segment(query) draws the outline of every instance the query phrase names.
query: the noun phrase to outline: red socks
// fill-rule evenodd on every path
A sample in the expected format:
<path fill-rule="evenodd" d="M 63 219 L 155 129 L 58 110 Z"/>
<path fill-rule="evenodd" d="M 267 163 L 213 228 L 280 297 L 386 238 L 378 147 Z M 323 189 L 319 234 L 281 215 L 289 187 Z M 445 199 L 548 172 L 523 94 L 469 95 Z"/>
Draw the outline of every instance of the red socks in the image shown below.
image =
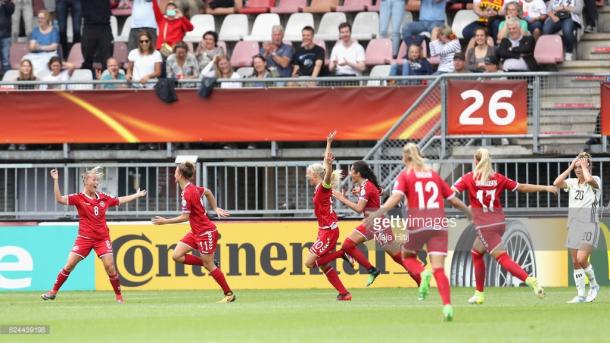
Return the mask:
<path fill-rule="evenodd" d="M 315 266 L 319 267 L 323 266 L 331 262 L 336 259 L 341 257 L 344 253 L 344 251 L 340 249 L 336 251 L 328 253 L 322 256 L 318 257 L 318 258 L 315 262 Z"/>
<path fill-rule="evenodd" d="M 196 265 L 203 266 L 203 261 L 198 257 L 191 254 L 187 254 L 185 255 L 184 256 L 184 264 L 192 265 Z"/>
<path fill-rule="evenodd" d="M 329 266 L 323 269 L 323 270 L 328 280 L 339 293 L 340 294 L 344 294 L 348 293 L 341 281 L 335 269 Z"/>
<path fill-rule="evenodd" d="M 484 255 L 475 250 L 471 250 L 471 254 L 473 262 L 474 271 L 476 288 L 477 291 L 482 292 L 484 291 L 484 289 L 486 270 L 485 263 L 483 257 Z"/>
<path fill-rule="evenodd" d="M 232 292 L 226 281 L 225 277 L 220 268 L 215 268 L 214 270 L 210 272 L 210 274 L 220 286 L 225 294 Z"/>
<path fill-rule="evenodd" d="M 421 272 L 423 272 L 424 268 L 424 267 L 421 263 L 417 258 L 416 256 L 412 256 L 405 258 L 401 261 L 403 266 L 414 280 L 415 280 L 418 285 L 421 283 Z"/>
<path fill-rule="evenodd" d="M 58 275 L 55 283 L 53 287 L 52 292 L 57 293 L 63 284 L 67 279 L 69 276 L 70 272 L 62 268 Z"/>
<path fill-rule="evenodd" d="M 405 264 L 401 254 L 402 253 L 397 253 L 396 255 L 392 256 L 391 256 L 394 261 L 405 268 L 405 269 L 416 283 L 419 286 L 421 282 L 421 278 L 419 274 L 415 274 L 411 272 L 407 266 L 407 265 L 411 263 L 412 262 L 406 263 Z"/>
<path fill-rule="evenodd" d="M 356 244 L 350 239 L 346 238 L 343 243 L 341 249 L 346 252 L 351 256 L 362 266 L 369 270 L 374 267 L 372 265 L 360 250 L 356 248 Z"/>
<path fill-rule="evenodd" d="M 514 276 L 523 281 L 527 280 L 528 274 L 505 252 L 500 255 L 496 259 L 499 264 Z"/>
<path fill-rule="evenodd" d="M 449 281 L 444 271 L 444 268 L 437 268 L 433 270 L 433 274 L 437 284 L 438 291 L 442 301 L 443 305 L 450 304 L 450 288 Z"/>
<path fill-rule="evenodd" d="M 115 295 L 120 295 L 121 293 L 120 282 L 119 278 L 118 273 L 112 276 L 109 276 L 109 279 L 115 293 Z"/>

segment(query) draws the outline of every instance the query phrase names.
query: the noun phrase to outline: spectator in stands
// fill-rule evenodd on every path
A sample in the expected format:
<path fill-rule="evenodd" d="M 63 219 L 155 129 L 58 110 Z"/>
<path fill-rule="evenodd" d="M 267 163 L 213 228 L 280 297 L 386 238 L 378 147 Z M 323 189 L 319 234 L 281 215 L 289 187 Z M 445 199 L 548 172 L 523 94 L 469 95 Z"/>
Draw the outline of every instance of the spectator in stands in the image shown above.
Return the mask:
<path fill-rule="evenodd" d="M 542 33 L 543 24 L 547 17 L 547 7 L 543 0 L 524 0 L 522 4 L 523 6 L 523 17 L 528 23 L 528 31 L 531 33 L 536 41 Z"/>
<path fill-rule="evenodd" d="M 119 67 L 119 63 L 113 56 L 106 61 L 107 69 L 103 73 L 99 70 L 96 70 L 96 78 L 103 81 L 122 80 L 127 80 L 124 71 Z M 125 88 L 124 84 L 109 83 L 101 85 L 101 88 L 106 89 L 110 89 Z"/>
<path fill-rule="evenodd" d="M 50 60 L 48 64 L 49 73 L 45 75 L 42 79 L 42 81 L 57 82 L 65 82 L 69 80 L 73 73 L 75 69 L 74 65 L 68 62 L 64 62 L 57 56 L 53 56 Z M 67 89 L 66 84 L 57 84 L 53 85 L 42 85 L 40 88 L 42 89 L 55 90 L 63 90 Z"/>
<path fill-rule="evenodd" d="M 7 71 L 10 69 L 10 63 L 9 59 L 10 57 L 11 35 L 12 20 L 11 17 L 14 12 L 15 8 L 15 4 L 10 0 L 0 0 L 0 62 L 1 62 L 0 66 L 2 69 L 0 72 L 0 77 Z"/>
<path fill-rule="evenodd" d="M 185 79 L 196 79 L 200 73 L 198 63 L 194 55 L 188 52 L 188 48 L 187 44 L 183 42 L 179 42 L 174 47 L 174 53 L 168 57 L 166 65 L 166 74 L 168 78 Z"/>
<path fill-rule="evenodd" d="M 208 64 L 208 66 L 202 70 L 201 75 L 204 77 L 214 77 L 218 79 L 241 79 L 241 76 L 233 70 L 230 64 L 228 57 L 224 55 L 220 55 L 215 57 L 213 63 Z M 220 88 L 241 88 L 243 83 L 239 82 L 232 82 L 224 81 L 220 83 Z"/>
<path fill-rule="evenodd" d="M 487 56 L 484 61 L 485 65 L 485 69 L 484 73 L 497 73 L 502 71 L 499 68 L 499 62 L 497 57 L 495 56 Z"/>
<path fill-rule="evenodd" d="M 329 67 L 330 72 L 334 72 L 338 76 L 360 76 L 366 68 L 365 61 L 365 52 L 363 47 L 356 41 L 351 39 L 351 25 L 345 22 L 339 25 L 339 41 L 336 43 L 331 52 Z"/>
<path fill-rule="evenodd" d="M 142 31 L 138 34 L 139 48 L 131 51 L 128 56 L 128 68 L 126 77 L 127 81 L 141 84 L 142 85 L 133 84 L 134 87 L 142 87 L 152 88 L 154 84 L 147 84 L 148 81 L 156 78 L 161 75 L 161 70 L 162 58 L 160 52 L 154 49 L 151 35 L 146 31 Z"/>
<path fill-rule="evenodd" d="M 419 15 L 419 21 L 416 21 L 409 23 L 403 27 L 402 35 L 406 46 L 410 46 L 412 44 L 420 45 L 424 37 L 419 35 L 424 32 L 431 33 L 435 27 L 442 27 L 445 25 L 446 15 L 445 6 L 446 8 L 446 0 L 422 0 L 421 3 Z"/>
<path fill-rule="evenodd" d="M 261 55 L 255 55 L 252 61 L 253 73 L 251 78 L 257 80 L 268 78 L 277 77 L 267 66 L 267 61 L 265 57 Z M 273 85 L 267 82 L 256 81 L 248 84 L 251 87 L 265 88 L 271 86 Z"/>
<path fill-rule="evenodd" d="M 473 0 L 473 10 L 479 17 L 479 19 L 469 24 L 463 29 L 462 34 L 466 42 L 469 42 L 474 35 L 476 28 L 487 28 L 489 36 L 496 37 L 497 30 L 501 17 L 498 16 L 503 6 L 504 0 Z"/>
<path fill-rule="evenodd" d="M 468 45 L 466 53 L 467 69 L 472 72 L 481 72 L 485 71 L 485 57 L 495 55 L 495 49 L 493 43 L 489 38 L 485 29 L 483 28 L 479 28 L 475 31 L 475 35 Z"/>
<path fill-rule="evenodd" d="M 29 44 L 30 53 L 26 54 L 24 58 L 29 59 L 33 64 L 35 71 L 42 71 L 47 69 L 47 65 L 51 57 L 58 56 L 58 49 L 60 41 L 58 29 L 51 25 L 50 16 L 49 12 L 46 10 L 41 10 L 38 14 L 37 18 L 39 26 L 35 28 L 32 32 Z"/>
<path fill-rule="evenodd" d="M 548 16 L 543 26 L 543 34 L 552 34 L 561 30 L 565 51 L 564 60 L 571 61 L 574 47 L 576 43 L 576 37 L 574 33 L 575 28 L 582 27 L 582 22 L 581 15 L 583 7 L 583 0 L 551 0 L 550 2 Z"/>
<path fill-rule="evenodd" d="M 422 54 L 422 48 L 418 45 L 413 44 L 408 47 L 407 58 L 402 60 L 402 65 L 400 66 L 397 64 L 392 64 L 390 70 L 390 76 L 402 75 L 403 76 L 414 76 L 431 75 L 433 74 L 433 70 L 432 66 Z M 401 70 L 399 72 L 399 66 Z"/>
<path fill-rule="evenodd" d="M 397 56 L 400 44 L 400 29 L 401 27 L 405 9 L 405 0 L 377 0 L 381 2 L 379 16 L 380 14 L 379 30 L 381 37 L 388 38 L 388 29 L 391 24 L 392 30 L 392 49 L 393 59 Z"/>
<path fill-rule="evenodd" d="M 584 32 L 589 33 L 597 32 L 596 24 L 598 15 L 597 6 L 596 0 L 584 0 L 584 15 L 586 24 Z M 607 4 L 605 1 L 602 3 Z"/>
<path fill-rule="evenodd" d="M 459 41 L 452 31 L 450 27 L 446 27 L 442 28 L 435 28 L 432 32 L 432 40 L 430 44 L 430 57 L 440 57 L 440 62 L 436 74 L 450 73 L 454 71 L 453 62 L 454 53 L 461 51 L 461 46 Z"/>
<path fill-rule="evenodd" d="M 102 64 L 102 69 L 106 68 L 106 62 L 113 54 L 113 37 L 110 24 L 110 20 L 111 14 L 110 5 L 108 0 L 83 0 L 81 3 L 84 23 L 81 44 L 81 48 L 84 61 L 81 68 L 84 69 L 91 69 L 94 73 L 93 63 L 96 62 Z"/>
<path fill-rule="evenodd" d="M 159 32 L 156 45 L 156 49 L 160 51 L 164 58 L 173 53 L 173 46 L 177 43 L 183 41 L 184 37 L 187 32 L 192 31 L 194 27 L 188 18 L 183 15 L 181 11 L 174 2 L 167 2 L 164 14 L 160 9 L 157 0 L 153 0 L 153 8 Z"/>
<path fill-rule="evenodd" d="M 19 70 L 19 74 L 16 81 L 38 81 L 38 79 L 35 75 L 32 62 L 27 59 L 22 59 L 20 63 Z M 17 90 L 33 90 L 39 88 L 35 85 L 17 85 Z"/>
<path fill-rule="evenodd" d="M 20 22 L 23 16 L 23 20 L 25 29 L 25 35 L 29 38 L 33 30 L 33 19 L 34 15 L 33 9 L 32 0 L 16 0 L 14 12 L 12 16 L 12 31 L 13 41 L 16 41 L 19 36 L 20 30 Z"/>
<path fill-rule="evenodd" d="M 275 25 L 272 29 L 272 38 L 271 42 L 264 42 L 262 47 L 260 50 L 260 54 L 265 57 L 266 63 L 270 70 L 275 69 L 279 77 L 290 77 L 292 72 L 291 60 L 294 53 L 293 46 L 283 43 L 284 31 L 282 25 Z"/>
<path fill-rule="evenodd" d="M 453 73 L 467 73 L 471 72 L 466 68 L 465 58 L 466 60 L 464 53 L 460 51 L 461 52 L 457 52 L 454 54 L 453 63 L 454 69 Z"/>
<path fill-rule="evenodd" d="M 56 0 L 56 14 L 59 24 L 59 28 L 61 45 L 64 58 L 68 56 L 71 46 L 68 45 L 67 31 L 68 10 L 72 18 L 73 43 L 77 43 L 81 41 L 81 31 L 82 13 L 81 0 Z"/>
<path fill-rule="evenodd" d="M 519 19 L 512 17 L 507 20 L 508 36 L 501 41 L 497 54 L 503 61 L 503 71 L 534 71 L 537 67 L 533 54 L 534 53 L 535 41 L 533 37 L 524 35 L 520 26 Z"/>
<path fill-rule="evenodd" d="M 216 15 L 221 15 L 234 13 L 240 10 L 244 2 L 241 0 L 212 0 L 205 3 L 207 4 L 206 13 Z"/>
<path fill-rule="evenodd" d="M 157 23 L 155 19 L 152 1 L 156 0 L 134 0 L 132 6 L 132 26 L 130 30 L 128 41 L 128 47 L 129 51 L 138 48 L 138 32 L 143 31 L 149 32 L 153 42 L 157 42 Z"/>
<path fill-rule="evenodd" d="M 320 75 L 324 63 L 325 53 L 323 48 L 318 46 L 314 42 L 314 29 L 310 26 L 305 26 L 302 30 L 302 45 L 296 49 L 292 59 L 292 63 L 293 67 L 292 74 L 293 77 L 306 76 L 317 77 Z"/>
<path fill-rule="evenodd" d="M 216 56 L 226 55 L 223 48 L 217 45 L 218 39 L 218 34 L 213 31 L 208 31 L 203 34 L 202 40 L 199 44 L 196 51 L 195 55 L 197 59 L 200 70 L 201 69 L 205 68 L 208 64 L 212 62 Z"/>
<path fill-rule="evenodd" d="M 500 45 L 501 40 L 505 38 L 508 34 L 508 29 L 506 25 L 506 21 L 511 18 L 517 18 L 521 30 L 524 36 L 529 34 L 528 27 L 528 22 L 522 18 L 522 9 L 520 3 L 516 2 L 511 2 L 506 5 L 506 11 L 505 20 L 501 21 L 498 28 L 498 33 L 496 41 Z"/>

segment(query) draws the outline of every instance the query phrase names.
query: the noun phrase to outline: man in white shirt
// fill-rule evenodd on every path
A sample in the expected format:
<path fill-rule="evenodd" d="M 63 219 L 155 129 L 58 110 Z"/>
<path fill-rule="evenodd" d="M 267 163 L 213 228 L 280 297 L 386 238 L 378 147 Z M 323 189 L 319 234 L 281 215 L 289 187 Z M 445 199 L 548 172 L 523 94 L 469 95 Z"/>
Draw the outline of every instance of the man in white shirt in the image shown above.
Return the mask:
<path fill-rule="evenodd" d="M 340 38 L 333 48 L 331 54 L 329 68 L 330 72 L 334 73 L 338 76 L 360 76 L 365 69 L 365 52 L 363 47 L 356 41 L 352 40 L 351 35 L 351 25 L 344 22 L 339 25 Z"/>

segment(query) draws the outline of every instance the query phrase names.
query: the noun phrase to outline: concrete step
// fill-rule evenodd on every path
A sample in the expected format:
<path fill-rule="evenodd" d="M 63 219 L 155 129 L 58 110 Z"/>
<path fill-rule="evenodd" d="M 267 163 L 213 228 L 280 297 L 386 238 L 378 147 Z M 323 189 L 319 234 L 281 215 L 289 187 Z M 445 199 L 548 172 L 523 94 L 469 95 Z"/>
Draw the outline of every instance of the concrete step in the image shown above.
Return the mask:
<path fill-rule="evenodd" d="M 608 60 L 610 57 L 610 50 L 594 51 L 598 48 L 610 48 L 610 39 L 605 40 L 582 40 L 578 43 L 577 56 L 578 60 Z M 606 34 L 610 36 L 610 33 Z"/>
<path fill-rule="evenodd" d="M 599 96 L 600 92 L 600 87 L 584 87 L 580 87 L 568 88 L 567 87 L 557 88 L 544 88 L 541 92 L 541 98 L 549 96 Z"/>
<path fill-rule="evenodd" d="M 494 145 L 486 146 L 490 153 L 494 158 L 507 157 L 527 156 L 531 156 L 533 153 L 531 147 L 531 143 L 529 148 L 519 144 L 519 145 L 511 144 L 513 145 Z M 473 155 L 480 146 L 457 146 L 452 149 L 451 158 L 469 158 L 473 156 Z"/>
<path fill-rule="evenodd" d="M 598 73 L 602 73 L 607 72 L 610 68 L 610 60 L 599 60 L 601 61 L 593 60 L 578 60 L 574 61 L 566 61 L 559 65 L 559 71 L 564 72 L 575 72 Z"/>
<path fill-rule="evenodd" d="M 540 124 L 540 133 L 562 132 L 566 132 L 571 131 L 580 134 L 584 134 L 589 133 L 594 131 L 595 127 L 595 122 L 589 123 L 578 123 L 576 124 L 572 123 L 568 123 Z"/>

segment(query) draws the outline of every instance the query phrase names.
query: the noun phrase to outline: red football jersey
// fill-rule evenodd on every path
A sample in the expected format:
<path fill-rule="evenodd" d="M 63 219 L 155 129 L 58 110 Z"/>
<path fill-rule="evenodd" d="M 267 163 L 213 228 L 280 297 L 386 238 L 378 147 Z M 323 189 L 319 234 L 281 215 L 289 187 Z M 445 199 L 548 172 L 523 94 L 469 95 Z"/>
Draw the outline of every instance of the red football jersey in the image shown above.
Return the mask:
<path fill-rule="evenodd" d="M 515 191 L 518 187 L 519 183 L 496 172 L 492 173 L 486 182 L 475 180 L 473 172 L 469 172 L 456 181 L 453 187 L 460 192 L 467 191 L 473 215 L 473 222 L 477 227 L 488 226 L 503 223 L 505 218 L 502 206 L 500 201 L 502 194 L 505 190 Z"/>
<path fill-rule="evenodd" d="M 359 200 L 361 199 L 367 201 L 364 211 L 364 215 L 366 216 L 370 213 L 380 208 L 380 192 L 378 188 L 370 181 L 365 179 L 363 183 L 360 185 L 360 189 Z"/>
<path fill-rule="evenodd" d="M 314 213 L 318 221 L 319 227 L 321 229 L 333 229 L 337 227 L 337 216 L 332 206 L 332 188 L 325 188 L 322 184 L 318 184 L 315 189 L 313 198 L 314 208 Z"/>
<path fill-rule="evenodd" d="M 449 186 L 436 172 L 432 171 L 417 172 L 412 169 L 403 171 L 397 178 L 394 184 L 393 192 L 397 192 L 406 196 L 408 204 L 408 210 L 407 225 L 410 231 L 417 231 L 429 229 L 446 229 L 448 226 L 448 220 L 445 215 L 444 206 L 444 199 L 450 199 L 454 197 L 454 193 Z"/>
<path fill-rule="evenodd" d="M 199 187 L 189 183 L 185 187 L 182 193 L 182 213 L 189 213 L 189 223 L 191 228 L 191 232 L 196 235 L 200 235 L 209 231 L 216 229 L 215 224 L 211 221 L 207 215 L 203 200 L 203 195 L 205 191 L 205 187 Z"/>
<path fill-rule="evenodd" d="M 108 208 L 119 205 L 119 199 L 104 193 L 95 193 L 94 199 L 82 193 L 68 195 L 68 205 L 72 205 L 76 207 L 79 217 L 79 230 L 78 235 L 87 238 L 97 240 L 109 240 L 109 230 L 106 221 L 106 212 Z"/>

